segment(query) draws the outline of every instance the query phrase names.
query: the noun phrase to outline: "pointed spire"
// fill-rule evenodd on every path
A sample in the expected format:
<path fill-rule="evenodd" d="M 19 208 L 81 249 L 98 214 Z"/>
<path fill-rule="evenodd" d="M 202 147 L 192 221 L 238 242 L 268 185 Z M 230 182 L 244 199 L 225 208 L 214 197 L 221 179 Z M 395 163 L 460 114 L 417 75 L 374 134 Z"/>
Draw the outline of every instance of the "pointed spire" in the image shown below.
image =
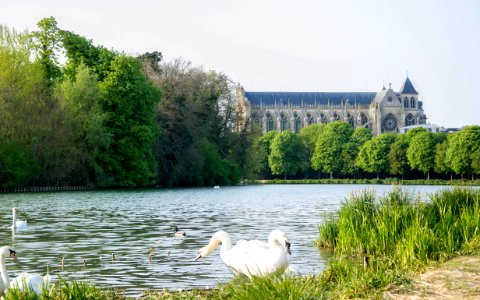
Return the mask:
<path fill-rule="evenodd" d="M 405 81 L 405 82 L 400 90 L 400 93 L 403 94 L 414 94 L 418 95 L 418 93 L 415 89 L 413 85 L 408 77 L 408 75 Z"/>

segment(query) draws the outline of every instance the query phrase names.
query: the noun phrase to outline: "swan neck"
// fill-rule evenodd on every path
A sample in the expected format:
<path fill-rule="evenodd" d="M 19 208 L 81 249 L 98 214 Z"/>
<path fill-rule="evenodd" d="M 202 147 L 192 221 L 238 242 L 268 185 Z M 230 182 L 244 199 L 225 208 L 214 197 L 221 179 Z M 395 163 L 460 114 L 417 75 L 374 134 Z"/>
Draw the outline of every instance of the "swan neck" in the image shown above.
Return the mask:
<path fill-rule="evenodd" d="M 217 232 L 210 242 L 211 246 L 215 249 L 221 242 L 221 248 L 220 250 L 221 252 L 229 250 L 232 248 L 232 244 L 230 236 L 225 232 Z"/>
<path fill-rule="evenodd" d="M 8 289 L 10 286 L 10 282 L 9 277 L 7 272 L 5 263 L 5 259 L 4 255 L 0 255 L 0 265 L 1 279 L 3 280 L 5 287 L 5 289 Z"/>
<path fill-rule="evenodd" d="M 17 213 L 13 212 L 13 216 L 12 221 L 13 221 L 12 224 L 13 227 L 16 227 L 16 214 Z"/>

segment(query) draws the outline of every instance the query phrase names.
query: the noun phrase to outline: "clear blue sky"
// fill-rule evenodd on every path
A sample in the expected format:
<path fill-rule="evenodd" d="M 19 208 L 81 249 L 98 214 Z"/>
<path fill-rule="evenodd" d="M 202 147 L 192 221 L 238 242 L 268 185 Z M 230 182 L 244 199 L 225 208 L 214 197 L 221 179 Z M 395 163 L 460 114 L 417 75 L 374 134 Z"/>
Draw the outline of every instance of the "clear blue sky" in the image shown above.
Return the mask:
<path fill-rule="evenodd" d="M 385 0 L 295 1 L 271 0 L 178 0 L 170 1 L 138 0 L 134 1 L 92 0 L 73 1 L 65 0 L 0 0 L 0 23 L 19 30 L 34 30 L 39 19 L 54 16 L 60 28 L 72 31 L 93 40 L 94 43 L 131 54 L 138 54 L 148 51 L 162 51 L 165 60 L 182 57 L 208 69 L 221 71 L 250 91 L 377 91 L 391 82 L 393 90 L 398 91 L 408 75 L 419 93 L 430 123 L 452 127 L 467 125 L 480 125 L 480 100 L 476 90 L 480 85 L 480 0 L 431 0 L 421 1 L 407 0 L 389 1 Z"/>

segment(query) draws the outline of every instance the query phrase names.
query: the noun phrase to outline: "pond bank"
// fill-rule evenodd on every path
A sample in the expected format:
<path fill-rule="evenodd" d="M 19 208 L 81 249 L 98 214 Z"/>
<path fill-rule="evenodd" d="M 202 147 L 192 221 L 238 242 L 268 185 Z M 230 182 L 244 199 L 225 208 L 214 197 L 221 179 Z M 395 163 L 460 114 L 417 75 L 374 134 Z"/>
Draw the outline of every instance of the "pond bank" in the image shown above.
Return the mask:
<path fill-rule="evenodd" d="M 402 286 L 390 291 L 386 291 L 383 296 L 387 299 L 480 299 L 480 256 L 463 256 L 457 257 L 443 263 L 437 267 L 431 268 L 415 277 L 410 284 Z"/>
<path fill-rule="evenodd" d="M 256 180 L 252 182 L 259 184 L 376 184 L 383 185 L 381 184 L 394 185 L 429 185 L 452 186 L 480 186 L 480 179 L 470 180 L 466 180 L 456 179 L 452 180 L 432 179 L 426 180 L 428 179 L 403 180 L 395 178 L 387 178 L 383 179 L 282 179 L 260 180 Z"/>

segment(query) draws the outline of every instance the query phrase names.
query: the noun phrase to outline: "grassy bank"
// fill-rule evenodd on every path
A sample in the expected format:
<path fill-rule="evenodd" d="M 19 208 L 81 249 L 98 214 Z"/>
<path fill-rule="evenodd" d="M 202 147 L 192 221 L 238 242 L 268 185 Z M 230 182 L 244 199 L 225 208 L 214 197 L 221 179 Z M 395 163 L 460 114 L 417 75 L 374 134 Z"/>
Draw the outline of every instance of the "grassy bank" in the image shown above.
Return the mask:
<path fill-rule="evenodd" d="M 409 185 L 434 185 L 457 186 L 480 186 L 480 180 L 453 180 L 431 179 L 429 180 L 425 179 L 407 180 L 403 180 L 395 178 L 386 178 L 384 179 L 297 179 L 293 180 L 285 179 L 260 180 L 256 180 L 255 183 L 262 184 L 382 184 Z"/>
<path fill-rule="evenodd" d="M 330 215 L 319 229 L 318 246 L 330 248 L 336 254 L 323 275 L 330 297 L 357 297 L 361 298 L 380 297 L 385 290 L 407 284 L 414 275 L 428 267 L 462 254 L 477 253 L 480 243 L 480 191 L 466 188 L 455 188 L 442 191 L 432 195 L 430 201 L 424 202 L 412 195 L 398 188 L 385 196 L 377 199 L 374 192 L 366 191 L 355 194 L 342 204 L 338 214 Z"/>

